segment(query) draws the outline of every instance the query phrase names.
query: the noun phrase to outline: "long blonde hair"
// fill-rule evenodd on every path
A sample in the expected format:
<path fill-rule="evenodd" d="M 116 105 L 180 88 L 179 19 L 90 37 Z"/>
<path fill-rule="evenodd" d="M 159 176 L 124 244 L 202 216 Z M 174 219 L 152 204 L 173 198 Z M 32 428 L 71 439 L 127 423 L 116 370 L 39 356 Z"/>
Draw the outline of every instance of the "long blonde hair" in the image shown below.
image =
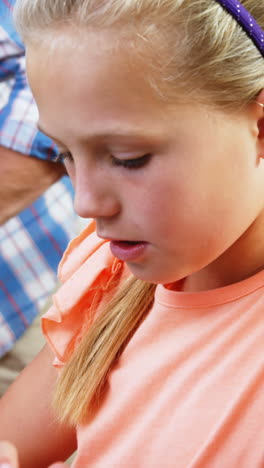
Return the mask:
<path fill-rule="evenodd" d="M 162 99 L 169 100 L 178 97 L 181 90 L 212 103 L 221 108 L 231 110 L 245 105 L 256 97 L 260 90 L 264 88 L 264 60 L 248 36 L 230 15 L 214 0 L 17 0 L 14 14 L 17 27 L 26 44 L 39 41 L 60 24 L 73 24 L 83 28 L 116 28 L 120 36 L 123 30 L 132 37 L 135 51 L 139 56 L 146 57 L 150 65 L 149 83 Z M 99 399 L 109 371 L 129 340 L 148 312 L 153 301 L 155 286 L 133 278 L 124 284 L 122 289 L 100 315 L 70 358 L 59 379 L 55 396 L 56 405 L 62 419 L 74 424 L 84 420 L 92 411 L 93 403 Z M 264 29 L 264 2 L 259 0 L 242 0 L 243 4 Z"/>

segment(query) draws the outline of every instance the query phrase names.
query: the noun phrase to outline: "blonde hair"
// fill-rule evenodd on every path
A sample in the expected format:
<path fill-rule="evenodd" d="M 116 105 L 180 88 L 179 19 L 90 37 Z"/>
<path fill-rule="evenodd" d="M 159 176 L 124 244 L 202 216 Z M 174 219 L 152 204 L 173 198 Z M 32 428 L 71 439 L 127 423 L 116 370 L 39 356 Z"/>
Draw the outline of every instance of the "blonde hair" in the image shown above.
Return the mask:
<path fill-rule="evenodd" d="M 14 14 L 17 27 L 26 44 L 32 42 L 41 40 L 60 24 L 73 24 L 83 28 L 90 27 L 99 30 L 103 28 L 117 28 L 119 36 L 124 33 L 134 37 L 133 46 L 139 57 L 148 57 L 150 66 L 149 82 L 162 99 L 178 99 L 182 90 L 199 99 L 224 109 L 232 110 L 245 105 L 254 99 L 264 87 L 264 60 L 251 40 L 231 16 L 214 0 L 17 0 Z M 92 414 L 94 402 L 100 400 L 108 373 L 129 340 L 148 312 L 153 301 L 155 286 L 133 278 L 129 280 L 97 319 L 66 364 L 59 380 L 55 396 L 56 405 L 62 418 L 74 424 L 85 419 Z M 264 2 L 257 0 L 242 0 L 243 4 L 264 29 Z"/>

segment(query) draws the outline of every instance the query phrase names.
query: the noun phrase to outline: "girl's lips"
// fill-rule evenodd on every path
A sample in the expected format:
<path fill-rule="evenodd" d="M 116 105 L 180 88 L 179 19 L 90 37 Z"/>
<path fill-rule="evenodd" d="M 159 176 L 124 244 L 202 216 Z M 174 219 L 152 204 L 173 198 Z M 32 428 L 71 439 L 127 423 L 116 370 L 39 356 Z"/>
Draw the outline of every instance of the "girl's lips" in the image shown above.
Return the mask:
<path fill-rule="evenodd" d="M 116 257 L 123 261 L 128 262 L 132 262 L 138 260 L 144 253 L 147 247 L 148 243 L 146 242 L 141 241 L 137 242 L 121 241 L 111 241 L 110 243 L 110 247 L 113 254 Z"/>

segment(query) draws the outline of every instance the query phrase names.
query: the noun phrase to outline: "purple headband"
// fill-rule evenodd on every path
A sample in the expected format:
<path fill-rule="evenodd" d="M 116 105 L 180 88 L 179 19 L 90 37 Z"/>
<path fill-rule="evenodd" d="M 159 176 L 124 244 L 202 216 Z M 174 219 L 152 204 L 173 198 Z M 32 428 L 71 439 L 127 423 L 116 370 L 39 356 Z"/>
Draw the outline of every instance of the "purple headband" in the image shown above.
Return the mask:
<path fill-rule="evenodd" d="M 264 58 L 264 32 L 256 21 L 243 5 L 237 0 L 215 0 L 229 13 L 230 13 L 251 39 Z M 255 0 L 258 1 L 264 1 L 262 0 Z"/>

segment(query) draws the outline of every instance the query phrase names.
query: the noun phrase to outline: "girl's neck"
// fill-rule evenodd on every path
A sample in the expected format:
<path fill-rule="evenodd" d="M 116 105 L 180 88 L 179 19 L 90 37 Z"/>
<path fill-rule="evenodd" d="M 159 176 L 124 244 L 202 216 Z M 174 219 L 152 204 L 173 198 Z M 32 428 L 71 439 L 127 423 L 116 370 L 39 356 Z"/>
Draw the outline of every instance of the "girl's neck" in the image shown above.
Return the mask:
<path fill-rule="evenodd" d="M 223 254 L 213 262 L 201 270 L 187 277 L 183 285 L 183 291 L 188 292 L 195 292 L 212 289 L 216 289 L 222 287 L 242 281 L 250 277 L 264 269 L 264 209 L 258 217 L 241 237 Z"/>

